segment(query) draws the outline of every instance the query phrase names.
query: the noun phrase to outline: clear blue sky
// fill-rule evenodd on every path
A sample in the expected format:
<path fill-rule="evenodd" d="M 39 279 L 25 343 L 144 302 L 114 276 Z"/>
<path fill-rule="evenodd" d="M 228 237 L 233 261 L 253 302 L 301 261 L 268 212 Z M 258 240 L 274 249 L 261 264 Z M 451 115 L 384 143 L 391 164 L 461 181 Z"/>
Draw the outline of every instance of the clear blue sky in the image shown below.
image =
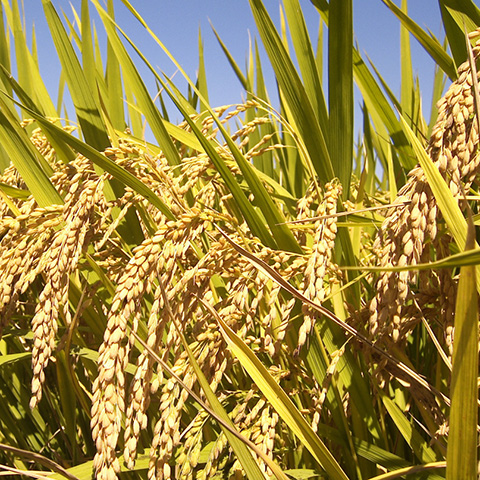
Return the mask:
<path fill-rule="evenodd" d="M 198 64 L 198 33 L 200 27 L 203 37 L 207 76 L 211 104 L 215 106 L 240 102 L 242 98 L 242 89 L 223 54 L 210 28 L 210 20 L 240 66 L 244 67 L 249 45 L 249 38 L 257 35 L 253 18 L 247 0 L 131 0 L 134 6 L 186 71 L 194 77 Z M 400 64 L 399 49 L 399 21 L 380 0 L 354 0 L 354 30 L 360 51 L 372 60 L 395 94 L 399 93 Z M 26 23 L 29 30 L 33 22 L 37 33 L 41 71 L 55 99 L 59 75 L 58 65 L 51 60 L 53 45 L 47 36 L 41 0 L 24 0 L 26 8 Z M 149 60 L 168 75 L 172 75 L 176 70 L 140 25 L 129 14 L 120 0 L 114 0 L 118 22 L 142 50 Z M 409 0 L 409 14 L 423 27 L 429 28 L 437 37 L 443 38 L 438 4 L 437 0 Z M 431 103 L 431 87 L 433 76 L 433 62 L 413 38 L 412 47 L 414 71 L 419 75 L 427 114 Z M 300 0 L 310 30 L 314 36 L 318 28 L 319 16 L 309 0 Z M 80 12 L 81 0 L 52 0 L 58 11 L 64 10 L 68 17 L 73 20 L 71 5 Z M 279 0 L 263 0 L 277 24 L 279 19 Z M 274 93 L 273 76 L 267 73 L 267 79 L 270 83 L 270 92 Z M 100 35 L 102 29 L 101 22 L 97 19 L 95 23 Z"/>

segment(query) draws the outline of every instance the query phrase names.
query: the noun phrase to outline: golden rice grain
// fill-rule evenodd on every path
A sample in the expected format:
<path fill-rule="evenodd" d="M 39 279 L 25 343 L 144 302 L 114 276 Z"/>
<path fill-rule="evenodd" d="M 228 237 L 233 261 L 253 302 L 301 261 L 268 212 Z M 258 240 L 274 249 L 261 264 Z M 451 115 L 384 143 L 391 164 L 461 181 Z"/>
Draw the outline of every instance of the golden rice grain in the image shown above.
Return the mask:
<path fill-rule="evenodd" d="M 341 186 L 336 182 L 331 182 L 326 185 L 323 201 L 317 210 L 315 217 L 326 216 L 326 218 L 315 222 L 315 230 L 314 245 L 304 275 L 303 287 L 305 296 L 311 300 L 321 304 L 325 297 L 324 281 L 327 269 L 327 266 L 331 259 L 337 230 L 335 214 L 337 210 L 337 204 L 338 198 L 341 193 Z M 314 321 L 313 317 L 307 312 L 305 312 L 304 321 L 299 330 L 296 353 L 297 355 L 305 343 L 309 334 L 313 330 Z"/>
<path fill-rule="evenodd" d="M 450 254 L 447 250 L 440 245 L 450 238 L 443 230 L 439 232 L 438 225 L 441 220 L 441 215 L 430 187 L 422 170 L 417 166 L 410 172 L 408 182 L 399 192 L 395 208 L 391 210 L 380 230 L 374 247 L 377 253 L 381 266 L 398 265 L 413 265 L 430 260 L 433 255 L 438 259 Z M 438 103 L 438 119 L 433 129 L 427 152 L 447 182 L 452 193 L 458 200 L 461 207 L 465 207 L 461 193 L 468 190 L 479 170 L 480 158 L 476 150 L 479 138 L 478 125 L 475 116 L 472 87 L 473 82 L 469 62 L 460 65 L 458 78 Z M 397 342 L 405 340 L 414 323 L 404 315 L 404 306 L 417 295 L 421 295 L 426 283 L 419 283 L 420 291 L 412 288 L 419 278 L 415 272 L 384 272 L 379 278 L 376 285 L 377 295 L 369 304 L 370 317 L 369 330 L 372 337 L 388 337 Z M 445 299 L 441 309 L 441 313 L 447 335 L 447 345 L 451 347 L 453 303 L 454 299 L 451 272 L 445 271 L 438 278 L 439 297 Z M 476 59 L 480 53 L 480 42 L 473 50 Z M 407 205 L 400 205 L 407 200 Z"/>

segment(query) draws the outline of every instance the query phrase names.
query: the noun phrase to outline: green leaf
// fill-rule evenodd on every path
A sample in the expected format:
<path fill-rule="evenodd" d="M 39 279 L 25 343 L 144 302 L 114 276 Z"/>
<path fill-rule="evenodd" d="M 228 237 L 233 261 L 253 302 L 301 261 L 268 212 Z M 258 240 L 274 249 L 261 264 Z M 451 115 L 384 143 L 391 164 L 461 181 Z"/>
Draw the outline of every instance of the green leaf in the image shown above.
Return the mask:
<path fill-rule="evenodd" d="M 40 115 L 45 116 L 33 102 L 31 98 L 14 78 L 0 65 L 0 74 L 4 80 L 4 83 L 14 90 L 20 101 L 27 107 Z M 54 149 L 58 158 L 66 163 L 73 160 L 76 155 L 68 146 L 61 142 L 57 142 L 55 138 L 47 134 L 47 138 Z M 44 169 L 50 173 L 51 167 L 46 161 L 45 164 Z"/>
<path fill-rule="evenodd" d="M 413 96 L 414 92 L 413 73 L 410 43 L 410 34 L 407 28 L 403 25 L 401 25 L 400 36 L 400 49 L 401 71 L 401 95 L 400 99 L 401 103 L 401 109 L 402 113 L 407 120 L 410 121 L 410 126 L 412 126 L 413 112 Z M 402 0 L 402 10 L 406 14 L 408 13 L 407 0 Z"/>
<path fill-rule="evenodd" d="M 455 325 L 455 334 L 453 348 L 453 364 L 451 378 L 450 391 L 451 404 L 449 420 L 449 431 L 447 451 L 447 463 L 446 480 L 462 479 L 469 480 L 476 480 L 478 472 L 477 455 L 478 435 L 477 431 L 478 413 L 478 337 L 479 333 L 478 320 L 478 297 L 476 289 L 476 270 L 474 266 L 463 266 L 460 271 L 460 277 L 456 301 L 454 327 Z M 475 228 L 470 215 L 467 240 L 465 250 L 469 251 L 475 247 Z"/>
<path fill-rule="evenodd" d="M 52 184 L 49 178 L 41 166 L 42 159 L 46 164 L 44 159 L 31 143 L 24 129 L 22 129 L 15 118 L 10 118 L 9 112 L 5 105 L 4 99 L 0 99 L 0 106 L 5 108 L 0 108 L 0 142 L 5 150 L 11 161 L 15 166 L 28 188 L 40 207 L 46 207 L 54 204 L 63 205 L 63 199 Z"/>
<path fill-rule="evenodd" d="M 124 104 L 121 74 L 119 62 L 112 47 L 111 42 L 107 36 L 107 58 L 105 79 L 108 91 L 108 111 L 112 124 L 115 129 L 123 131 L 125 127 Z M 113 0 L 108 0 L 108 13 L 114 20 L 114 8 Z"/>
<path fill-rule="evenodd" d="M 305 91 L 313 106 L 319 120 L 319 124 L 322 131 L 328 131 L 328 115 L 325 98 L 323 92 L 322 83 L 310 38 L 300 4 L 298 0 L 292 0 L 284 3 L 285 11 L 297 60 L 305 87 Z"/>
<path fill-rule="evenodd" d="M 0 182 L 0 188 L 4 193 L 10 197 L 15 198 L 23 199 L 24 200 L 28 198 L 31 194 L 31 192 L 27 190 L 17 188 L 7 184 Z"/>
<path fill-rule="evenodd" d="M 244 470 L 246 475 L 249 480 L 264 480 L 264 476 L 254 458 L 244 442 L 232 434 L 230 430 L 221 425 L 222 430 L 227 438 Z M 183 345 L 187 353 L 190 364 L 193 368 L 196 376 L 209 403 L 214 412 L 232 428 L 235 429 L 234 425 L 227 413 L 211 388 L 206 378 L 196 360 L 183 335 L 181 335 Z M 288 480 L 287 476 L 281 473 L 277 478 Z"/>
<path fill-rule="evenodd" d="M 291 477 L 292 477 L 297 480 L 306 480 L 312 478 L 321 477 L 320 473 L 316 472 L 315 470 L 307 469 L 291 469 L 284 472 L 286 473 Z"/>
<path fill-rule="evenodd" d="M 434 451 L 423 438 L 421 434 L 414 427 L 395 402 L 379 390 L 379 394 L 387 411 L 406 442 L 413 451 L 418 459 L 423 463 L 434 462 L 438 460 Z"/>
<path fill-rule="evenodd" d="M 440 0 L 439 2 L 443 23 L 451 51 L 457 67 L 467 60 L 468 57 L 465 39 L 465 28 L 468 33 L 474 31 L 480 24 L 480 11 L 476 5 L 470 0 Z"/>
<path fill-rule="evenodd" d="M 202 146 L 204 150 L 212 161 L 225 183 L 227 187 L 234 197 L 243 215 L 253 234 L 257 235 L 263 243 L 272 247 L 277 246 L 275 241 L 259 216 L 249 201 L 223 159 L 219 154 L 210 140 L 205 137 L 192 119 L 188 115 L 184 115 L 185 119 Z M 173 94 L 169 96 L 183 115 L 184 113 L 182 106 Z M 166 88 L 167 92 L 170 94 L 170 90 Z"/>
<path fill-rule="evenodd" d="M 13 25 L 11 25 L 14 34 L 15 50 L 17 62 L 16 63 L 18 72 L 17 73 L 20 83 L 27 92 L 30 97 L 35 99 L 38 105 L 40 105 L 43 114 L 53 117 L 57 117 L 58 115 L 49 95 L 39 70 L 38 65 L 28 48 L 17 2 L 12 2 L 12 17 Z M 8 68 L 8 63 L 0 63 L 3 68 Z"/>
<path fill-rule="evenodd" d="M 330 120 L 328 141 L 330 157 L 335 173 L 343 187 L 343 197 L 348 199 L 350 192 L 350 185 L 353 163 L 353 123 L 354 119 L 353 76 L 352 62 L 353 58 L 353 7 L 352 0 L 330 0 L 328 39 L 329 52 L 328 56 L 329 100 L 329 116 Z"/>
<path fill-rule="evenodd" d="M 23 352 L 3 355 L 5 354 L 0 354 L 0 367 L 10 364 L 25 360 L 26 359 L 31 359 L 31 353 L 29 352 Z"/>
<path fill-rule="evenodd" d="M 89 9 L 89 0 L 82 0 L 81 5 L 81 42 L 82 64 L 82 70 L 85 75 L 85 79 L 88 85 L 89 89 L 98 105 L 98 91 L 97 87 L 95 58 L 92 39 L 91 23 Z"/>
<path fill-rule="evenodd" d="M 198 40 L 199 60 L 199 64 L 197 76 L 197 88 L 200 93 L 202 98 L 200 101 L 199 112 L 206 110 L 209 103 L 206 72 L 205 68 L 205 64 L 201 31 L 199 28 Z"/>
<path fill-rule="evenodd" d="M 50 29 L 51 35 L 57 51 L 75 108 L 82 132 L 86 142 L 101 152 L 110 145 L 109 139 L 97 105 L 94 98 L 97 98 L 96 91 L 92 92 L 75 52 L 62 23 L 53 5 L 50 0 L 42 0 L 46 18 Z"/>
<path fill-rule="evenodd" d="M 326 183 L 334 178 L 335 174 L 331 161 L 326 141 L 326 134 L 322 131 L 311 100 L 308 96 L 292 61 L 280 37 L 261 0 L 249 0 L 256 24 L 275 73 L 280 90 L 298 133 L 299 137 L 306 147 L 310 160 L 322 182 Z"/>
<path fill-rule="evenodd" d="M 438 65 L 450 78 L 453 82 L 457 77 L 456 67 L 453 60 L 437 40 L 426 32 L 398 7 L 392 0 L 382 0 L 385 5 L 397 16 L 402 23 L 414 36 Z"/>
<path fill-rule="evenodd" d="M 142 113 L 148 122 L 154 136 L 161 146 L 170 165 L 178 165 L 180 162 L 179 154 L 166 130 L 163 120 L 130 56 L 129 56 L 116 31 L 114 21 L 100 5 L 97 0 L 92 0 L 102 20 L 108 36 L 110 44 L 121 66 L 125 82 L 129 85 L 134 95 Z"/>
<path fill-rule="evenodd" d="M 410 147 L 394 110 L 375 79 L 356 49 L 353 50 L 354 76 L 363 98 L 372 117 L 375 125 L 377 129 L 386 129 L 398 153 L 401 157 L 403 167 L 408 170 L 414 167 L 416 163 L 412 159 L 412 151 Z"/>
<path fill-rule="evenodd" d="M 244 89 L 247 90 L 247 81 L 242 71 L 236 62 L 233 56 L 228 49 L 213 26 L 212 24 L 211 27 L 220 45 L 230 64 L 241 84 Z"/>
<path fill-rule="evenodd" d="M 455 268 L 470 265 L 480 265 L 480 248 L 476 248 L 471 250 L 451 255 L 445 258 L 435 261 L 427 263 L 421 263 L 413 265 L 385 267 L 362 267 L 362 271 L 374 272 L 389 271 L 393 272 L 410 271 L 417 271 L 447 268 Z M 358 269 L 358 267 L 342 267 L 340 268 L 348 270 L 352 268 Z"/>

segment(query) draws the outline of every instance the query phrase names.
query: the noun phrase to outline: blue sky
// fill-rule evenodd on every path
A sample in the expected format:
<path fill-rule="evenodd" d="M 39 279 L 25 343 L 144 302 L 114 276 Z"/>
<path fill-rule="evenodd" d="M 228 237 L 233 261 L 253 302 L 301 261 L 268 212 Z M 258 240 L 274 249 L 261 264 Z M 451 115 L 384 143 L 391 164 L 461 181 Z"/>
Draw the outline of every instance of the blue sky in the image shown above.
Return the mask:
<path fill-rule="evenodd" d="M 198 65 L 198 34 L 200 28 L 203 38 L 207 78 L 209 87 L 210 103 L 214 106 L 242 101 L 242 89 L 213 35 L 209 22 L 212 23 L 240 66 L 244 67 L 250 40 L 257 35 L 255 25 L 247 0 L 131 0 L 135 7 L 189 75 L 194 76 Z M 354 0 L 354 29 L 360 52 L 369 56 L 394 93 L 398 94 L 400 86 L 399 22 L 381 0 Z M 60 67 L 52 60 L 53 45 L 48 38 L 41 0 L 24 0 L 26 8 L 26 23 L 29 29 L 35 22 L 41 71 L 55 99 Z M 136 20 L 132 18 L 119 0 L 114 0 L 117 20 L 153 64 L 168 75 L 175 74 L 175 68 Z M 428 28 L 440 39 L 443 35 L 437 0 L 409 0 L 409 13 L 422 27 Z M 413 38 L 412 49 L 414 72 L 419 75 L 424 96 L 423 100 L 427 115 L 431 102 L 431 87 L 433 79 L 433 62 Z M 319 16 L 309 0 L 300 0 L 310 30 L 315 37 L 318 29 Z M 52 0 L 58 11 L 64 10 L 68 17 L 73 20 L 71 5 L 80 13 L 81 0 Z M 279 20 L 279 0 L 263 0 L 277 24 Z M 273 96 L 274 90 L 273 76 L 266 71 L 266 76 Z M 95 23 L 100 35 L 102 28 L 99 19 Z"/>

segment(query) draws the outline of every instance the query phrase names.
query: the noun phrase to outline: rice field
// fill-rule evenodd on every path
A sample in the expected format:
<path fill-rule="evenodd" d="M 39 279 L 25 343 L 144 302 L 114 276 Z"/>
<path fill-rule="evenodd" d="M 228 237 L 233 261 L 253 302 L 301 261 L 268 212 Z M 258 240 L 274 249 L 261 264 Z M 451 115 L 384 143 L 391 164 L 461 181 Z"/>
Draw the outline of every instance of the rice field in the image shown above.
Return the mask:
<path fill-rule="evenodd" d="M 480 11 L 472 1 L 441 2 L 446 38 L 439 40 L 408 18 L 407 2 L 384 1 L 402 25 L 402 61 L 411 67 L 409 32 L 436 61 L 434 115 L 424 119 L 419 88 L 412 75 L 402 76 L 403 99 L 396 99 L 353 41 L 352 0 L 313 1 L 329 50 L 329 60 L 314 49 L 298 0 L 283 1 L 281 10 L 294 47 L 288 46 L 261 0 L 248 0 L 263 44 L 276 77 L 281 108 L 270 105 L 259 58 L 250 52 L 245 73 L 217 37 L 246 92 L 244 103 L 212 107 L 206 99 L 207 78 L 188 78 L 187 94 L 157 72 L 145 57 L 128 54 L 135 40 L 126 38 L 114 20 L 115 2 L 82 1 L 81 25 L 91 25 L 90 8 L 99 15 L 109 43 L 107 58 L 98 58 L 95 33 L 62 20 L 51 0 L 42 0 L 50 32 L 75 109 L 69 119 L 46 92 L 35 53 L 25 41 L 21 2 L 2 2 L 0 101 L 0 467 L 7 478 L 97 479 L 331 479 L 335 480 L 438 479 L 475 479 L 478 471 L 478 244 L 479 104 Z M 354 132 L 354 81 L 360 91 L 364 117 L 361 132 Z M 163 93 L 149 92 L 137 70 L 140 62 L 148 67 Z M 163 44 L 127 0 L 121 0 L 163 50 Z M 164 100 L 173 102 L 184 120 L 171 124 Z M 328 68 L 328 96 L 322 83 L 321 68 Z M 155 141 L 144 139 L 144 123 L 148 124 Z M 6 66 L 23 65 L 18 79 Z"/>

